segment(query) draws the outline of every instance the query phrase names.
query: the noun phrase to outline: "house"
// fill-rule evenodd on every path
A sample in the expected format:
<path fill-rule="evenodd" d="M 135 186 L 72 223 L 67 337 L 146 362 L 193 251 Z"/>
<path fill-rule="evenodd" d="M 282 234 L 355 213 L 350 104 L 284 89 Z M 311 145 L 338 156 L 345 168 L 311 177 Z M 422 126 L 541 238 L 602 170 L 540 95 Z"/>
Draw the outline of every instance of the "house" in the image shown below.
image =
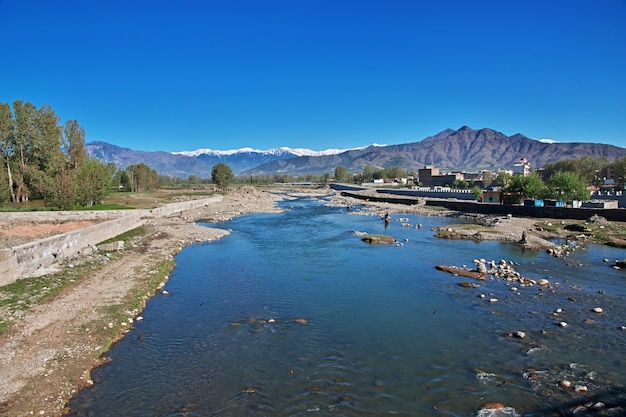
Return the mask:
<path fill-rule="evenodd" d="M 530 174 L 531 170 L 531 166 L 527 159 L 525 158 L 521 158 L 520 161 L 514 164 L 514 168 L 513 170 L 514 174 L 520 174 L 526 176 Z"/>
<path fill-rule="evenodd" d="M 419 181 L 425 186 L 438 186 L 451 185 L 457 180 L 464 180 L 464 176 L 460 173 L 448 174 L 440 174 L 440 169 L 432 166 L 425 166 L 423 169 L 419 169 L 418 172 Z"/>
<path fill-rule="evenodd" d="M 499 187 L 490 187 L 489 189 L 485 190 L 483 190 L 482 195 L 481 202 L 483 203 L 502 204 L 501 197 L 501 193 Z"/>

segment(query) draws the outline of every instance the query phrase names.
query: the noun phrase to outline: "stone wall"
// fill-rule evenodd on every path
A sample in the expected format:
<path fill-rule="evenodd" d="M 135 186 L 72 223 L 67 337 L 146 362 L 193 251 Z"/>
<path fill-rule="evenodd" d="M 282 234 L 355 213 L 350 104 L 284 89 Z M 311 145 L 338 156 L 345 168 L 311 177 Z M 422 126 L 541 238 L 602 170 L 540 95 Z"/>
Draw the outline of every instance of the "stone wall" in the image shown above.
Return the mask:
<path fill-rule="evenodd" d="M 439 200 L 441 201 L 427 200 L 425 205 L 442 206 L 451 210 L 493 215 L 505 215 L 509 214 L 520 217 L 543 218 L 563 219 L 586 220 L 595 214 L 603 217 L 610 221 L 626 221 L 626 210 L 620 209 L 604 209 L 582 208 L 558 207 L 544 207 L 512 205 L 490 204 Z"/>
<path fill-rule="evenodd" d="M 70 232 L 38 240 L 25 244 L 6 249 L 0 251 L 0 286 L 9 284 L 20 278 L 37 275 L 39 270 L 56 262 L 74 255 L 87 247 L 92 246 L 131 230 L 144 224 L 146 218 L 166 217 L 217 203 L 222 200 L 222 195 L 209 198 L 172 203 L 150 210 L 83 211 L 58 212 L 6 213 L 11 215 L 9 220 L 50 221 L 71 220 L 75 221 L 84 220 L 113 218 L 111 220 Z M 3 213 L 3 221 L 6 218 Z"/>
<path fill-rule="evenodd" d="M 0 251 L 0 271 L 4 271 L 0 278 L 0 285 L 6 285 L 19 278 L 37 275 L 39 269 L 49 266 L 55 262 L 72 256 L 89 246 L 93 246 L 100 242 L 114 237 L 142 225 L 146 221 L 141 218 L 139 213 L 130 213 L 123 217 L 107 221 L 84 228 L 31 242 Z"/>
<path fill-rule="evenodd" d="M 148 217 L 152 218 L 159 217 L 166 217 L 179 214 L 185 211 L 196 209 L 220 202 L 224 198 L 220 195 L 213 197 L 202 199 L 179 202 L 166 204 L 157 208 L 149 210 L 144 210 L 142 217 Z"/>
<path fill-rule="evenodd" d="M 586 220 L 595 214 L 603 217 L 610 221 L 617 221 L 626 222 L 626 210 L 622 209 L 604 209 L 582 208 L 554 207 L 544 207 L 498 204 L 493 204 L 454 200 L 438 199 L 426 199 L 425 204 L 431 206 L 440 206 L 452 210 L 462 212 L 477 213 L 489 215 L 505 215 L 509 214 L 520 217 L 542 218 L 565 219 Z M 369 201 L 409 205 L 419 204 L 418 198 L 377 197 L 347 192 L 342 192 L 341 195 Z"/>

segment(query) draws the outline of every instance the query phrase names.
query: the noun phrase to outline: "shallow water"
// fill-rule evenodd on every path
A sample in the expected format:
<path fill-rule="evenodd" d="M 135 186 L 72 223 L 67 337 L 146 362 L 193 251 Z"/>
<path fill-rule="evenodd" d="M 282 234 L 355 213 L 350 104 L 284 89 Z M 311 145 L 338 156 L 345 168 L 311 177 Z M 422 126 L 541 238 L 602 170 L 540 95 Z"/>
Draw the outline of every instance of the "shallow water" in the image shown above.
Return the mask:
<path fill-rule="evenodd" d="M 73 416 L 284 416 L 314 415 L 376 416 L 381 414 L 474 416 L 485 403 L 500 402 L 521 415 L 562 415 L 587 399 L 606 402 L 606 408 L 624 404 L 626 332 L 619 328 L 626 323 L 626 271 L 613 270 L 604 259 L 625 259 L 625 251 L 596 245 L 576 250 L 566 261 L 504 243 L 441 240 L 434 238 L 430 228 L 459 221 L 455 219 L 395 214 L 387 229 L 378 217 L 347 214 L 345 209 L 325 206 L 322 202 L 302 198 L 284 202 L 285 213 L 245 215 L 219 226 L 233 229 L 231 235 L 211 243 L 190 246 L 177 255 L 177 266 L 166 286 L 169 294 L 153 297 L 142 314 L 144 318 L 107 356 L 113 360 L 92 373 L 95 384 L 70 401 Z M 510 284 L 493 278 L 470 290 L 457 284 L 465 279 L 435 270 L 435 264 L 471 265 L 474 258 L 515 261 L 517 271 L 530 278 L 548 278 L 554 285 L 553 291 Z M 396 237 L 400 245 L 367 245 L 354 232 L 384 233 Z M 558 387 L 563 378 L 589 389 L 583 393 Z M 528 335 L 521 340 L 506 335 L 520 329 Z M 403 227 L 402 223 L 422 224 L 423 228 Z M 593 307 L 603 307 L 603 314 L 590 312 Z M 558 327 L 559 321 L 568 321 L 568 327 Z"/>

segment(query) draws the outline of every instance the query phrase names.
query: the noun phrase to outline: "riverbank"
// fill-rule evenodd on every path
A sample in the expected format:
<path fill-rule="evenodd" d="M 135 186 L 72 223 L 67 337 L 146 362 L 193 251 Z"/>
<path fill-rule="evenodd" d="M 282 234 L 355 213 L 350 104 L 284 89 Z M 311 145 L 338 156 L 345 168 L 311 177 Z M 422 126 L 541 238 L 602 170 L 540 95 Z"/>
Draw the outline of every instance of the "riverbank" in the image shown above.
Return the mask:
<path fill-rule="evenodd" d="M 68 400 L 81 388 L 92 384 L 90 371 L 106 360 L 106 353 L 111 345 L 125 334 L 136 320 L 141 320 L 141 312 L 147 300 L 160 290 L 174 266 L 174 255 L 191 243 L 211 241 L 227 235 L 230 231 L 195 225 L 198 221 L 219 222 L 247 213 L 279 211 L 277 201 L 295 195 L 327 195 L 333 191 L 326 189 L 291 189 L 259 190 L 248 186 L 225 194 L 221 202 L 172 217 L 152 219 L 134 235 L 126 239 L 124 250 L 104 253 L 98 252 L 65 262 L 61 270 L 46 277 L 28 282 L 43 282 L 38 291 L 44 292 L 52 290 L 57 281 L 63 281 L 57 293 L 40 303 L 27 298 L 22 301 L 33 305 L 29 308 L 15 312 L 0 311 L 4 317 L 9 313 L 15 322 L 0 338 L 0 414 L 8 416 L 40 415 L 61 416 Z M 555 233 L 546 226 L 544 231 L 538 231 L 537 219 L 507 218 L 485 225 L 463 224 L 446 227 L 459 233 L 458 238 L 475 238 L 478 232 L 484 240 L 492 239 L 519 241 L 525 231 L 527 242 L 548 242 L 546 235 Z M 384 203 L 369 203 L 357 214 L 382 215 L 387 212 L 456 216 L 461 214 L 423 205 L 409 206 Z M 362 205 L 364 201 L 353 201 L 337 195 L 331 197 L 331 204 L 348 207 Z M 9 292 L 0 292 L 0 300 L 12 297 Z M 471 231 L 462 237 L 460 231 L 464 229 Z"/>
<path fill-rule="evenodd" d="M 224 221 L 239 215 L 255 212 L 275 212 L 279 210 L 275 202 L 283 197 L 271 191 L 260 191 L 250 187 L 244 187 L 225 195 L 221 202 L 175 216 L 150 220 L 137 234 L 130 239 L 121 252 L 95 253 L 65 262 L 60 270 L 43 277 L 20 281 L 18 285 L 31 285 L 34 291 L 46 292 L 59 285 L 58 294 L 40 303 L 32 300 L 32 296 L 19 301 L 33 304 L 29 309 L 1 312 L 11 317 L 13 324 L 0 338 L 0 414 L 6 416 L 23 416 L 27 415 L 62 416 L 67 402 L 80 388 L 91 384 L 90 371 L 107 359 L 102 355 L 131 328 L 133 321 L 142 319 L 140 314 L 147 300 L 154 295 L 166 280 L 174 265 L 174 256 L 188 244 L 211 241 L 227 235 L 230 231 L 196 225 L 197 221 L 215 222 Z M 0 297 L 6 300 L 13 295 L 9 292 L 1 292 Z M 27 233 L 25 224 L 20 224 L 22 236 Z M 48 229 L 40 225 L 32 224 L 33 228 Z"/>

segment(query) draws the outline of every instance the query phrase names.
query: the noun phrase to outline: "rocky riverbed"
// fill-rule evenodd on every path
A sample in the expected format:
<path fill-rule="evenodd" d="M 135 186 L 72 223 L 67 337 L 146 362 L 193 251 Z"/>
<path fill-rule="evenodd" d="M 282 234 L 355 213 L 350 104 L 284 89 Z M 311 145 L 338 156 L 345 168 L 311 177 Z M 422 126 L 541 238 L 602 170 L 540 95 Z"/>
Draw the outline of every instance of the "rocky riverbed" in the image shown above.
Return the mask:
<path fill-rule="evenodd" d="M 13 311 L 0 307 L 2 317 L 12 317 L 12 322 L 0 338 L 0 414 L 10 416 L 35 415 L 61 416 L 68 399 L 82 387 L 91 384 L 90 371 L 101 363 L 109 345 L 124 335 L 135 320 L 139 320 L 142 306 L 160 287 L 169 272 L 160 270 L 164 262 L 173 268 L 173 256 L 190 243 L 215 240 L 225 235 L 230 231 L 195 225 L 197 221 L 220 222 L 245 213 L 278 211 L 276 201 L 288 197 L 293 190 L 260 190 L 250 187 L 243 187 L 226 194 L 220 203 L 167 218 L 153 219 L 145 226 L 145 230 L 119 253 L 95 253 L 65 262 L 43 279 L 54 281 L 65 271 L 77 271 L 65 281 L 56 295 L 35 303 L 29 308 Z M 536 250 L 556 250 L 560 246 L 550 240 L 561 235 L 547 227 L 538 227 L 537 219 L 505 218 L 473 218 L 473 224 L 461 224 L 434 231 L 444 238 L 479 239 L 495 239 L 516 242 Z M 1 224 L 3 234 L 0 240 L 5 247 L 85 225 L 77 222 L 21 222 L 13 220 Z M 332 195 L 331 204 L 352 208 L 360 205 L 362 209 L 350 211 L 356 214 L 382 216 L 385 212 L 429 215 L 460 215 L 430 208 L 422 204 L 410 206 L 363 202 Z M 304 190 L 307 194 L 328 197 L 333 191 L 324 188 Z M 0 300 L 11 298 L 11 292 L 0 290 Z M 113 307 L 121 313 L 113 320 L 109 312 Z M 44 285 L 42 291 L 50 291 L 51 285 Z M 81 271 L 78 265 L 86 265 Z"/>

